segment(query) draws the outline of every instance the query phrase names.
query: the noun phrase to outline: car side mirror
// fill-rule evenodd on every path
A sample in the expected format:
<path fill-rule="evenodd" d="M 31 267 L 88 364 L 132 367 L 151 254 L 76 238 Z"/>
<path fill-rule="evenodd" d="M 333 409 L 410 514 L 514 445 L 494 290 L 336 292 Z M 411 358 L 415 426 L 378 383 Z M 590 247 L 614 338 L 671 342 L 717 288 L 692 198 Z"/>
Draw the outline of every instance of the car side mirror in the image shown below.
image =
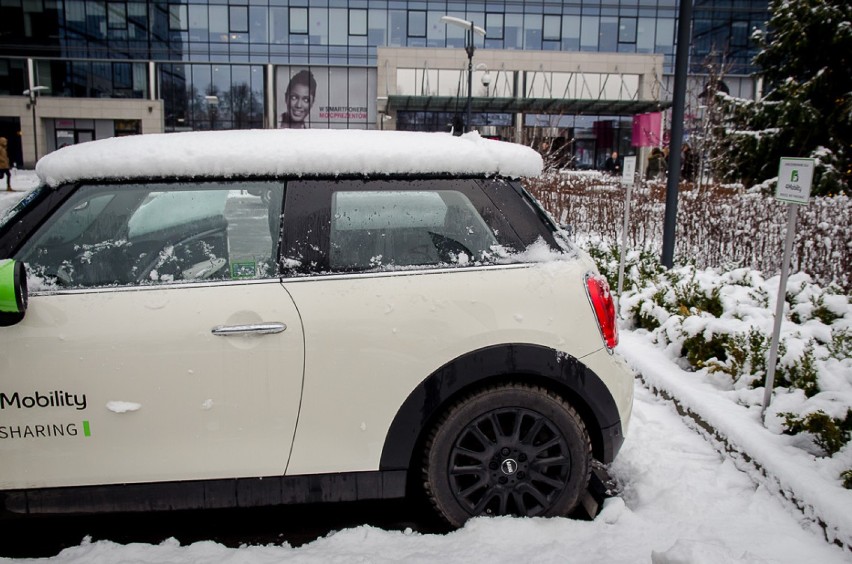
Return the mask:
<path fill-rule="evenodd" d="M 12 259 L 0 260 L 0 326 L 14 325 L 23 319 L 28 304 L 28 293 L 25 268 L 23 263 Z"/>

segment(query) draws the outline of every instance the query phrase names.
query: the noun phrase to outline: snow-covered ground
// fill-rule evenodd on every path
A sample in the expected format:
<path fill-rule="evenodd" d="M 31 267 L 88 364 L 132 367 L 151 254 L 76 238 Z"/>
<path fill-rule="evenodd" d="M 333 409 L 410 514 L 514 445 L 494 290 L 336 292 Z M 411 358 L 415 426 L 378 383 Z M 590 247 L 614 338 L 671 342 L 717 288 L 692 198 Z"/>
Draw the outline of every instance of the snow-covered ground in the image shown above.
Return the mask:
<path fill-rule="evenodd" d="M 827 543 L 816 533 L 803 529 L 796 514 L 782 504 L 770 491 L 754 482 L 692 430 L 688 429 L 669 403 L 638 386 L 632 425 L 623 449 L 611 471 L 623 488 L 623 497 L 610 499 L 594 522 L 551 519 L 482 518 L 471 521 L 463 529 L 446 535 L 425 535 L 407 531 L 389 531 L 363 526 L 339 531 L 295 549 L 285 544 L 229 548 L 213 542 L 198 542 L 185 547 L 172 540 L 158 545 L 140 544 L 119 545 L 108 541 L 82 542 L 52 558 L 37 561 L 61 564 L 94 564 L 124 562 L 185 564 L 207 562 L 231 562 L 243 564 L 361 562 L 378 563 L 417 562 L 472 563 L 562 562 L 603 563 L 721 563 L 818 562 L 822 564 L 848 562 L 851 554 Z M 642 345 L 630 344 L 625 348 L 640 354 Z M 24 562 L 0 558 L 0 562 Z"/>
<path fill-rule="evenodd" d="M 140 544 L 120 545 L 107 541 L 90 542 L 81 538 L 81 544 L 42 561 L 60 563 L 168 562 L 176 564 L 206 562 L 416 562 L 626 562 L 682 563 L 753 562 L 850 562 L 852 554 L 825 541 L 823 534 L 805 514 L 816 513 L 831 521 L 836 537 L 852 539 L 852 503 L 846 503 L 852 492 L 822 483 L 815 474 L 807 453 L 791 450 L 782 438 L 769 432 L 746 410 L 744 415 L 719 399 L 723 394 L 680 368 L 672 356 L 658 349 L 643 331 L 624 331 L 620 351 L 641 372 L 648 385 L 668 393 L 716 427 L 741 453 L 733 457 L 724 455 L 692 428 L 694 424 L 677 413 L 672 402 L 656 397 L 638 380 L 634 414 L 623 449 L 610 469 L 622 490 L 621 497 L 608 500 L 601 514 L 592 522 L 552 519 L 481 518 L 470 521 L 464 529 L 445 535 L 380 530 L 366 526 L 342 530 L 295 549 L 287 544 L 230 548 L 209 541 L 183 546 L 172 540 L 158 545 Z M 12 186 L 22 191 L 37 184 L 32 173 L 17 171 Z M 0 216 L 24 194 L 0 192 Z M 791 494 L 806 505 L 804 514 L 778 496 L 778 490 Z M 756 461 L 769 478 L 744 461 L 743 453 Z M 0 563 L 20 561 L 0 558 Z"/>

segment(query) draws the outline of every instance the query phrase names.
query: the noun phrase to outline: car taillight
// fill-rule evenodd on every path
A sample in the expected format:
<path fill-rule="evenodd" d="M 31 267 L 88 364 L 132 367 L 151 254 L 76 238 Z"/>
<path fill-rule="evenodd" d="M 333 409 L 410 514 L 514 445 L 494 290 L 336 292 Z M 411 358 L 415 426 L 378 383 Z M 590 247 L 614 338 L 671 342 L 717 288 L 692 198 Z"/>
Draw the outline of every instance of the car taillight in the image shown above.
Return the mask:
<path fill-rule="evenodd" d="M 603 276 L 593 273 L 586 274 L 586 283 L 589 299 L 595 312 L 600 331 L 606 345 L 610 349 L 614 349 L 618 342 L 618 334 L 616 313 L 614 301 L 607 281 Z"/>

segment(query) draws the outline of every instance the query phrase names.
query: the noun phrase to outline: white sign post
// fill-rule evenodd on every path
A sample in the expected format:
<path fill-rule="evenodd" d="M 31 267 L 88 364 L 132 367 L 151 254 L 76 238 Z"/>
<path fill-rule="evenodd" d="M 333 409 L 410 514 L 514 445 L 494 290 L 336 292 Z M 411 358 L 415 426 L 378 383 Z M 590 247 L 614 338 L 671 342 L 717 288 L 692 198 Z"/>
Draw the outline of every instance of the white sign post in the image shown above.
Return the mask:
<path fill-rule="evenodd" d="M 809 201 L 815 163 L 813 159 L 805 158 L 781 158 L 779 169 L 777 186 L 775 196 L 776 200 L 788 203 L 788 212 L 786 234 L 776 306 L 773 332 L 770 347 L 765 386 L 762 415 L 770 405 L 780 338 L 780 333 L 792 248 L 794 240 L 797 215 L 799 205 L 807 205 Z"/>
<path fill-rule="evenodd" d="M 624 213 L 620 259 L 618 279 L 617 294 L 618 301 L 620 301 L 623 285 L 624 271 L 627 248 L 627 234 L 630 210 L 632 190 L 635 180 L 636 160 L 636 156 L 624 157 L 623 164 L 623 169 L 621 183 L 626 186 L 626 191 L 624 209 Z"/>

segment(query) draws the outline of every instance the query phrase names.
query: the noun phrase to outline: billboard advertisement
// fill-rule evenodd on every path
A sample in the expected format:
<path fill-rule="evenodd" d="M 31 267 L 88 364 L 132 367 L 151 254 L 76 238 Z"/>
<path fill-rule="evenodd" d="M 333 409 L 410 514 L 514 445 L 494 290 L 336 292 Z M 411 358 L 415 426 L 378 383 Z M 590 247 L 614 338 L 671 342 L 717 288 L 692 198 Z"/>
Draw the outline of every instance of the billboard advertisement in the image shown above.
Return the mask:
<path fill-rule="evenodd" d="M 358 129 L 374 129 L 376 122 L 376 87 L 377 69 L 361 68 L 294 65 L 276 67 L 276 104 L 277 128 Z"/>

